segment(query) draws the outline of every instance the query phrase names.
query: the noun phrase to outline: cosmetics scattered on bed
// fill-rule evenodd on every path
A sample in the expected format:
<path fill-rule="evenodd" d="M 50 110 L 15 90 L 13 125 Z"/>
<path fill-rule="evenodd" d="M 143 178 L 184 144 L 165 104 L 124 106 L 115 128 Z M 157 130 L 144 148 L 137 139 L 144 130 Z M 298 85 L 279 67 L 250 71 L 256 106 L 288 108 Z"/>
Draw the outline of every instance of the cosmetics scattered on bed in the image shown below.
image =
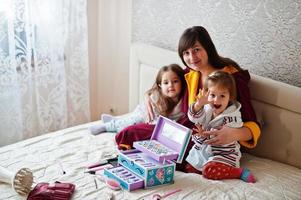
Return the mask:
<path fill-rule="evenodd" d="M 102 166 L 109 164 L 113 165 L 117 164 L 118 157 L 117 156 L 112 158 L 111 158 L 96 162 L 96 163 L 90 164 L 86 167 L 89 169 L 97 167 Z"/>
<path fill-rule="evenodd" d="M 83 173 L 96 174 L 103 174 L 103 170 L 107 168 L 111 168 L 118 165 L 118 157 L 116 156 L 117 157 L 110 158 L 93 163 L 86 166 L 87 170 Z"/>
<path fill-rule="evenodd" d="M 107 168 L 111 168 L 114 167 L 114 166 L 110 164 L 105 164 L 107 165 L 98 166 L 93 168 L 89 168 L 86 172 L 85 170 L 85 173 L 94 174 L 103 174 L 103 170 Z"/>
<path fill-rule="evenodd" d="M 134 142 L 133 146 L 137 149 L 119 152 L 118 161 L 119 166 L 104 169 L 104 175 L 119 182 L 121 187 L 126 190 L 130 191 L 141 188 L 147 188 L 155 186 L 173 183 L 175 168 L 175 162 L 181 163 L 191 135 L 191 130 L 175 122 L 164 117 L 160 116 L 160 117 L 156 125 L 150 140 L 140 141 Z"/>

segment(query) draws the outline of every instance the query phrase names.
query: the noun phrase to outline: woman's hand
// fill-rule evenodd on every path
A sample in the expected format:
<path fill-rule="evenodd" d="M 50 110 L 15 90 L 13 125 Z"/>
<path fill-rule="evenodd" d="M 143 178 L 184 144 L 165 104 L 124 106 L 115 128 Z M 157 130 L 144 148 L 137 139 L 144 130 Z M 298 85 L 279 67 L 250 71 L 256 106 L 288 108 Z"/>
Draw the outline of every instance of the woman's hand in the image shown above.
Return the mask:
<path fill-rule="evenodd" d="M 251 131 L 247 128 L 245 127 L 237 128 L 233 128 L 226 126 L 222 126 L 215 130 L 209 131 L 205 131 L 202 133 L 210 139 L 204 142 L 207 144 L 212 145 L 223 145 L 228 144 L 232 142 L 239 141 L 247 141 L 251 139 L 252 139 L 252 135 Z"/>

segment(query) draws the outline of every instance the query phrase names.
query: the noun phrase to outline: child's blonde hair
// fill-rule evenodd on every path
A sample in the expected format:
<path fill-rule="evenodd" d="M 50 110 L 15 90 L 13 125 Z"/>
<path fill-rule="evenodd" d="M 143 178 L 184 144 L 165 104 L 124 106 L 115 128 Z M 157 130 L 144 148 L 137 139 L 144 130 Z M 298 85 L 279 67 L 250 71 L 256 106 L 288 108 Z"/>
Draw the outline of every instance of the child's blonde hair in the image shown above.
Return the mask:
<path fill-rule="evenodd" d="M 215 71 L 209 75 L 205 81 L 204 87 L 204 91 L 207 93 L 208 92 L 208 88 L 211 84 L 215 85 L 218 84 L 218 86 L 222 87 L 228 90 L 230 94 L 230 100 L 232 101 L 236 100 L 237 96 L 236 89 L 236 84 L 234 79 L 232 75 L 226 72 L 222 71 Z"/>
<path fill-rule="evenodd" d="M 175 64 L 171 64 L 166 66 L 161 67 L 157 74 L 155 82 L 150 90 L 147 91 L 147 94 L 150 95 L 155 92 L 160 95 L 158 95 L 157 107 L 160 114 L 160 115 L 167 116 L 171 113 L 178 102 L 173 102 L 172 98 L 164 96 L 162 93 L 161 88 L 160 86 L 162 81 L 162 77 L 165 72 L 171 71 L 177 74 L 181 82 L 181 90 L 180 94 L 179 99 L 183 96 L 185 89 L 186 85 L 184 76 L 185 72 L 184 71 L 179 65 Z"/>

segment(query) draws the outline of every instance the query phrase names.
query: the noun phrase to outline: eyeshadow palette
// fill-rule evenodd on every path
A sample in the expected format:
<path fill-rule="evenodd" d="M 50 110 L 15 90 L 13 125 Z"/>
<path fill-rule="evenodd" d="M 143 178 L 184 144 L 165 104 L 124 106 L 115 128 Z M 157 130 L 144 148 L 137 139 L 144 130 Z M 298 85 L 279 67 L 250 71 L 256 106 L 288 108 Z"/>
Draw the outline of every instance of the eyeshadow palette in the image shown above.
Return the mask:
<path fill-rule="evenodd" d="M 118 161 L 121 165 L 133 172 L 143 179 L 145 188 L 153 187 L 153 186 L 166 184 L 171 183 L 173 183 L 173 179 L 175 170 L 175 163 L 170 160 L 167 160 L 163 163 L 160 162 L 148 156 L 148 154 L 138 151 L 137 152 L 133 152 L 129 153 L 125 152 L 119 154 Z"/>
<path fill-rule="evenodd" d="M 153 132 L 152 136 L 150 140 L 138 141 L 134 142 L 133 145 L 135 148 L 147 154 L 154 159 L 162 163 L 164 160 L 176 160 L 176 162 L 181 163 L 186 149 L 190 139 L 192 130 L 167 118 L 160 116 L 156 125 Z"/>
<path fill-rule="evenodd" d="M 117 166 L 117 167 L 106 169 L 103 174 L 110 178 L 112 178 L 118 181 L 123 189 L 130 191 L 137 189 L 144 188 L 144 180 L 138 176 L 134 173 L 128 170 L 122 166 Z"/>
<path fill-rule="evenodd" d="M 163 145 L 156 140 L 146 140 L 144 141 L 139 141 L 134 143 L 134 147 L 148 154 L 149 156 L 162 163 L 167 160 L 172 160 L 177 158 L 179 153 Z"/>

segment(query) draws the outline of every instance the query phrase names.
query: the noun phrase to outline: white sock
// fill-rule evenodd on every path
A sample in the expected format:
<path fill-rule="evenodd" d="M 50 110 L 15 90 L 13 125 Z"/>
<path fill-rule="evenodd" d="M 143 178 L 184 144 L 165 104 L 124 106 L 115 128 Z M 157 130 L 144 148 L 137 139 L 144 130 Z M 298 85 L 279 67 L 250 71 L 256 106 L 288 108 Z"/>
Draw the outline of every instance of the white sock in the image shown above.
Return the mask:
<path fill-rule="evenodd" d="M 101 120 L 105 123 L 109 122 L 113 119 L 115 118 L 111 115 L 109 114 L 102 114 L 101 116 Z"/>
<path fill-rule="evenodd" d="M 89 128 L 91 133 L 91 134 L 96 135 L 97 135 L 101 133 L 106 132 L 106 129 L 105 124 L 101 123 L 102 124 L 95 125 Z"/>

